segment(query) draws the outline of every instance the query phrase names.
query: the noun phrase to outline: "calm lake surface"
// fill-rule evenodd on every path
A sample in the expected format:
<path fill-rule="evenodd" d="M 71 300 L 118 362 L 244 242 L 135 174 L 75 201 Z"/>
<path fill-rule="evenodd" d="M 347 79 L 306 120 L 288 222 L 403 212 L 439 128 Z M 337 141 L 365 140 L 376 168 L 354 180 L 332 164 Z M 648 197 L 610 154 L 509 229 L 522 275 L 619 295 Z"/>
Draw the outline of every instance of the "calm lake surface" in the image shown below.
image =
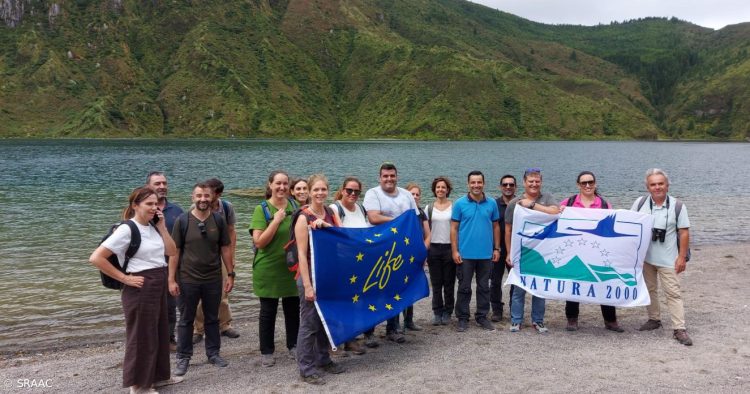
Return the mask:
<path fill-rule="evenodd" d="M 690 214 L 693 246 L 748 241 L 750 222 L 750 143 L 570 142 L 290 142 L 240 141 L 79 140 L 45 141 L 0 140 L 0 235 L 0 351 L 5 352 L 60 345 L 72 340 L 97 342 L 122 339 L 123 323 L 118 292 L 102 288 L 97 271 L 86 260 L 110 225 L 117 222 L 130 190 L 144 183 L 146 174 L 152 170 L 166 171 L 170 185 L 170 200 L 188 208 L 190 188 L 196 181 L 216 176 L 223 180 L 227 190 L 263 186 L 269 172 L 280 167 L 293 175 L 326 174 L 335 189 L 346 175 L 358 175 L 367 188 L 377 185 L 377 169 L 383 161 L 393 161 L 399 169 L 400 187 L 413 180 L 423 186 L 423 203 L 430 200 L 429 184 L 436 175 L 446 175 L 454 181 L 454 198 L 466 192 L 466 173 L 477 168 L 485 173 L 488 193 L 497 196 L 497 184 L 501 175 L 511 173 L 520 178 L 525 167 L 542 167 L 544 179 L 543 190 L 561 200 L 576 192 L 575 177 L 582 169 L 595 171 L 601 193 L 617 208 L 628 209 L 637 197 L 645 194 L 643 175 L 648 167 L 661 167 L 669 173 L 672 184 L 670 192 L 684 201 Z M 236 207 L 238 215 L 238 278 L 231 298 L 234 317 L 256 317 L 257 301 L 252 294 L 251 240 L 246 229 L 258 199 L 225 195 Z"/>

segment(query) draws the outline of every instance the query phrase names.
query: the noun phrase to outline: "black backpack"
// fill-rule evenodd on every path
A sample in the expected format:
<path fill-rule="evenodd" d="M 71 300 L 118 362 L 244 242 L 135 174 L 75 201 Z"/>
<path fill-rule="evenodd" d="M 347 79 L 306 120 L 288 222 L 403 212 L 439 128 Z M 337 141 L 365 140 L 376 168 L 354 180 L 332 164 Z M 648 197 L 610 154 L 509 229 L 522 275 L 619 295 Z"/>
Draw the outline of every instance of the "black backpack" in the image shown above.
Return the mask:
<path fill-rule="evenodd" d="M 122 266 L 119 263 L 117 255 L 114 253 L 107 258 L 110 264 L 124 274 L 126 274 L 126 270 L 130 259 L 139 249 L 141 241 L 141 236 L 137 225 L 130 220 L 126 220 L 116 224 L 114 224 L 100 242 L 100 244 L 110 237 L 119 226 L 125 224 L 130 228 L 131 234 L 131 240 L 125 255 L 125 260 Z M 120 290 L 123 288 L 123 283 L 107 275 L 100 271 L 101 280 L 104 287 L 111 289 Z"/>

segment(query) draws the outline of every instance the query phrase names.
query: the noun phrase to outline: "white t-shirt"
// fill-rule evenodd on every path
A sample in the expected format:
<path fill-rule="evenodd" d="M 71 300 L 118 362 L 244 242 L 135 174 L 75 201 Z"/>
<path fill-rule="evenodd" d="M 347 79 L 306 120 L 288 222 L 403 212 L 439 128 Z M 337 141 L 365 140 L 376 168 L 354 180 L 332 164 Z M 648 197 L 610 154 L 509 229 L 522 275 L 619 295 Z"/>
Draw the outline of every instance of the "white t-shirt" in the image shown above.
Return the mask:
<path fill-rule="evenodd" d="M 344 212 L 344 218 L 339 217 L 342 221 L 342 227 L 353 228 L 364 228 L 371 227 L 364 214 L 358 205 L 355 204 L 354 211 L 350 211 L 342 203 L 341 206 Z M 336 203 L 334 203 L 329 206 L 336 214 L 339 214 L 339 209 Z"/>
<path fill-rule="evenodd" d="M 399 187 L 396 188 L 397 194 L 393 196 L 385 193 L 380 186 L 367 190 L 364 198 L 363 205 L 367 211 L 380 211 L 381 214 L 388 217 L 395 218 L 410 209 L 414 209 L 416 214 L 419 215 L 419 212 L 413 197 L 409 191 Z"/>
<path fill-rule="evenodd" d="M 157 229 L 150 225 L 144 226 L 131 219 L 136 225 L 140 231 L 141 239 L 141 243 L 139 249 L 129 261 L 126 273 L 135 273 L 150 269 L 166 267 L 167 265 L 164 255 L 164 243 Z M 101 245 L 116 254 L 121 266 L 124 264 L 125 254 L 130 244 L 131 238 L 131 233 L 129 225 L 119 225 L 111 236 L 104 241 Z"/>
<path fill-rule="evenodd" d="M 431 243 L 438 244 L 450 244 L 450 226 L 452 210 L 452 203 L 444 210 L 440 210 L 433 206 L 431 225 Z M 428 214 L 428 210 L 429 204 L 424 207 L 425 214 Z"/>

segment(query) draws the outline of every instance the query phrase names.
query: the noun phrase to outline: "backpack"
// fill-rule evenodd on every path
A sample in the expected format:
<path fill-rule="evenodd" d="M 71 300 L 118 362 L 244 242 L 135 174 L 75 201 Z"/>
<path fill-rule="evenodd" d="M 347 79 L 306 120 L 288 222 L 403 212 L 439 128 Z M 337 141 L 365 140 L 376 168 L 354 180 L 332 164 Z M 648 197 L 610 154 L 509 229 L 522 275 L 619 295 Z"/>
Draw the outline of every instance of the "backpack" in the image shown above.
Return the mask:
<path fill-rule="evenodd" d="M 333 203 L 336 205 L 340 220 L 343 222 L 343 220 L 346 214 L 346 212 L 343 207 L 339 200 L 338 200 Z M 365 219 L 366 221 L 367 219 L 367 213 L 363 205 L 358 202 L 354 203 L 359 207 L 362 212 Z"/>
<path fill-rule="evenodd" d="M 180 249 L 180 254 L 178 262 L 181 263 L 184 252 L 184 243 L 186 238 L 189 222 L 188 218 L 189 212 L 184 212 L 179 216 L 177 220 L 180 224 L 181 236 L 181 244 L 176 246 Z M 217 212 L 211 212 L 218 229 L 220 233 L 223 232 L 226 226 L 226 223 L 222 215 Z"/>
<path fill-rule="evenodd" d="M 271 222 L 273 218 L 267 200 L 263 200 L 260 204 L 267 224 Z M 288 197 L 287 199 L 292 208 L 293 211 L 298 210 L 299 206 L 297 202 L 294 198 Z M 252 233 L 252 230 L 249 231 Z"/>
<path fill-rule="evenodd" d="M 131 240 L 127 250 L 126 250 L 124 263 L 121 267 L 117 255 L 114 253 L 107 258 L 110 264 L 124 274 L 126 274 L 126 270 L 130 259 L 138 250 L 140 246 L 141 240 L 140 232 L 136 224 L 129 220 L 124 220 L 122 222 L 112 225 L 110 229 L 100 242 L 100 244 L 110 237 L 119 226 L 125 224 L 130 228 L 131 234 Z M 100 271 L 101 280 L 103 286 L 110 289 L 120 290 L 124 287 L 123 283 L 107 275 Z"/>
<path fill-rule="evenodd" d="M 576 194 L 567 199 L 566 206 L 571 207 L 572 207 L 575 201 L 575 197 L 578 195 Z M 606 207 L 610 206 L 609 205 L 607 201 L 602 197 L 598 196 L 601 200 L 601 203 L 602 209 L 607 209 Z"/>
<path fill-rule="evenodd" d="M 679 253 L 679 235 L 680 229 L 677 225 L 679 218 L 683 205 L 681 201 L 675 198 L 675 217 L 676 235 L 678 239 L 677 245 Z M 650 196 L 644 196 L 640 197 L 638 202 L 636 212 L 640 212 L 641 209 Z M 691 251 L 689 247 L 684 261 L 689 262 L 691 257 Z M 666 200 L 667 206 L 669 203 L 669 195 Z"/>
<path fill-rule="evenodd" d="M 284 245 L 286 265 L 290 272 L 295 272 L 295 280 L 298 276 L 299 254 L 296 242 L 296 238 L 294 229 L 297 221 L 300 215 L 305 215 L 309 225 L 319 218 L 309 209 L 309 205 L 305 205 L 294 212 L 292 217 L 289 241 Z M 335 219 L 334 213 L 329 206 L 324 206 L 326 214 Z"/>

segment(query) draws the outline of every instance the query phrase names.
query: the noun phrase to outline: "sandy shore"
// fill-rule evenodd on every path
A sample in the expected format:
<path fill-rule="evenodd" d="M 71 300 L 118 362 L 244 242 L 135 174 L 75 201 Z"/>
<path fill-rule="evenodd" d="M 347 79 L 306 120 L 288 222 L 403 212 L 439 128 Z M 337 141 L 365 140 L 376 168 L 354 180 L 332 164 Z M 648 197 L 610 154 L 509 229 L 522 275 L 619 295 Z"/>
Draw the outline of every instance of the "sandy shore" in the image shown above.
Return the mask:
<path fill-rule="evenodd" d="M 693 248 L 693 259 L 682 277 L 688 330 L 696 344 L 690 348 L 674 342 L 666 306 L 662 308 L 663 329 L 642 333 L 636 330 L 646 319 L 645 308 L 618 309 L 618 319 L 627 332 L 618 334 L 604 330 L 599 307 L 581 305 L 581 330 L 571 333 L 565 331 L 564 302 L 548 301 L 546 317 L 550 334 L 538 335 L 528 324 L 528 301 L 526 327 L 519 333 L 509 333 L 507 315 L 496 332 L 486 332 L 472 324 L 466 333 L 456 333 L 455 325 L 436 327 L 429 325 L 431 314 L 429 299 L 422 300 L 415 308 L 417 322 L 426 330 L 407 333 L 408 343 L 399 345 L 381 339 L 381 346 L 362 356 L 335 357 L 348 371 L 340 375 L 326 375 L 326 386 L 312 386 L 299 382 L 297 365 L 285 355 L 282 318 L 276 325 L 277 366 L 270 368 L 260 366 L 256 321 L 240 320 L 234 325 L 243 335 L 237 339 L 222 339 L 222 354 L 230 363 L 229 367 L 220 369 L 206 363 L 202 343 L 196 347 L 196 353 L 184 383 L 161 389 L 162 393 L 183 392 L 253 392 L 276 393 L 311 391 L 356 392 L 476 392 L 480 391 L 501 392 L 625 391 L 676 392 L 750 392 L 750 292 L 746 289 L 750 283 L 750 246 L 742 244 Z M 127 392 L 121 387 L 122 342 L 101 345 L 78 346 L 63 350 L 51 350 L 8 356 L 0 361 L 0 392 Z M 36 384 L 34 389 L 20 388 L 28 378 L 26 385 Z M 384 324 L 376 332 L 383 336 Z"/>

